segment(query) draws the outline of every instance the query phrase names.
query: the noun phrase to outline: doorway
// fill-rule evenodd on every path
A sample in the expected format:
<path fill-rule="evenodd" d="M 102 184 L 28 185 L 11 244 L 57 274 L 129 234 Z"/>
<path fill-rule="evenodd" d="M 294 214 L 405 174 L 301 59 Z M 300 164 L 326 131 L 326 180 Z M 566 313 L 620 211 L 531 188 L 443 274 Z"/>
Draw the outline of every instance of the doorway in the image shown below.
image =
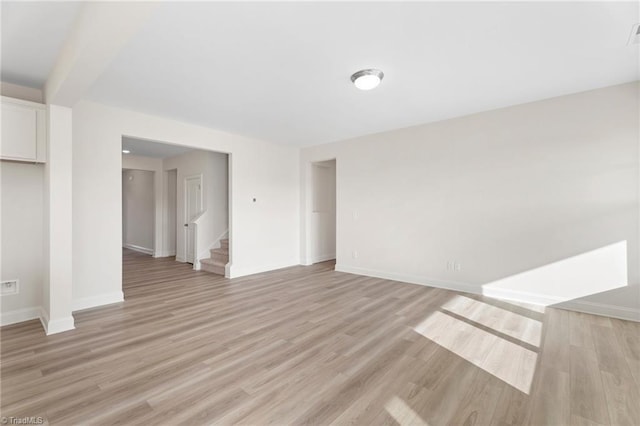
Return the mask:
<path fill-rule="evenodd" d="M 184 222 L 185 236 L 186 262 L 193 264 L 196 259 L 196 229 L 197 224 L 195 222 L 202 211 L 203 202 L 202 198 L 202 175 L 194 175 L 185 178 L 185 224 Z"/>
<path fill-rule="evenodd" d="M 311 263 L 316 263 L 331 260 L 336 258 L 336 159 L 326 161 L 311 163 L 311 187 L 312 191 L 310 226 L 311 243 L 310 248 L 310 257 Z"/>
<path fill-rule="evenodd" d="M 154 178 L 154 172 L 145 170 L 122 169 L 122 234 L 123 247 L 132 250 L 147 254 L 153 255 L 155 243 L 154 239 L 155 215 Z"/>
<path fill-rule="evenodd" d="M 155 220 L 147 222 L 154 225 L 154 258 L 172 258 L 179 263 L 191 263 L 193 269 L 201 269 L 201 261 L 215 260 L 226 270 L 231 258 L 228 248 L 232 246 L 230 239 L 230 180 L 229 176 L 230 156 L 225 153 L 201 150 L 179 145 L 124 136 L 122 142 L 122 168 L 151 171 L 154 177 Z M 219 256 L 213 258 L 215 248 L 228 254 L 228 258 L 223 259 Z"/>

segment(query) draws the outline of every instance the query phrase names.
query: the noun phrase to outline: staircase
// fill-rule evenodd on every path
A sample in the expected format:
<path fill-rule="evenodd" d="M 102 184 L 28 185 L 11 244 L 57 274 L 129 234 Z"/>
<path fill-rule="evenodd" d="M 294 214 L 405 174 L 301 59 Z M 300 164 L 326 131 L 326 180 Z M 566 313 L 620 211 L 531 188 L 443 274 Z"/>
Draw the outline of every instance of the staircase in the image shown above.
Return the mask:
<path fill-rule="evenodd" d="M 229 254 L 228 250 L 229 244 L 229 239 L 221 239 L 221 248 L 210 249 L 210 258 L 200 260 L 201 270 L 220 275 L 225 276 L 225 267 L 229 260 Z"/>

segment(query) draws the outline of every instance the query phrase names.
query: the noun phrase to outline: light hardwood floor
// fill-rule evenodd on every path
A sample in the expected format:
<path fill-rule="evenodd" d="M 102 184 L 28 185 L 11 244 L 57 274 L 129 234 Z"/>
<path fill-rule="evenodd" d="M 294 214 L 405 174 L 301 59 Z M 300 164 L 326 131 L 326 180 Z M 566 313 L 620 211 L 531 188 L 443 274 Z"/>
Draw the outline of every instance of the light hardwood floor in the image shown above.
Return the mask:
<path fill-rule="evenodd" d="M 443 290 L 335 272 L 332 263 L 292 268 L 233 280 L 190 270 L 190 266 L 126 251 L 124 258 L 125 303 L 75 313 L 76 330 L 46 337 L 37 320 L 1 328 L 1 416 L 41 416 L 51 424 L 168 424 L 295 424 L 510 425 L 529 424 L 640 425 L 640 324 L 549 308 L 541 309 Z"/>

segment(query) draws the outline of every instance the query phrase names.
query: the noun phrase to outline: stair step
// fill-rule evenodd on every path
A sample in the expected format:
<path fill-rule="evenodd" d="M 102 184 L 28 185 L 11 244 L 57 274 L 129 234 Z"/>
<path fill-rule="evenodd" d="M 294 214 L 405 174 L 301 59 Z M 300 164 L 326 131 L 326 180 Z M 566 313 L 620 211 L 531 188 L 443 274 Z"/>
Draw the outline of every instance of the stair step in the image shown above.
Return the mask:
<path fill-rule="evenodd" d="M 225 276 L 225 264 L 217 262 L 211 259 L 204 259 L 200 261 L 201 265 L 201 270 L 215 274 Z"/>
<path fill-rule="evenodd" d="M 220 254 L 213 253 L 210 258 L 215 262 L 224 265 L 226 265 L 229 261 L 228 255 Z"/>
<path fill-rule="evenodd" d="M 228 249 L 229 245 L 229 240 L 227 239 L 222 239 L 220 240 L 221 248 L 226 249 Z"/>
<path fill-rule="evenodd" d="M 228 256 L 229 252 L 228 253 L 228 249 L 222 248 L 216 248 L 214 249 L 210 249 L 210 252 L 213 257 L 214 254 L 219 255 Z"/>
<path fill-rule="evenodd" d="M 214 266 L 221 266 L 223 267 L 227 264 L 220 262 L 219 262 L 209 258 L 205 259 L 200 260 L 200 263 Z"/>

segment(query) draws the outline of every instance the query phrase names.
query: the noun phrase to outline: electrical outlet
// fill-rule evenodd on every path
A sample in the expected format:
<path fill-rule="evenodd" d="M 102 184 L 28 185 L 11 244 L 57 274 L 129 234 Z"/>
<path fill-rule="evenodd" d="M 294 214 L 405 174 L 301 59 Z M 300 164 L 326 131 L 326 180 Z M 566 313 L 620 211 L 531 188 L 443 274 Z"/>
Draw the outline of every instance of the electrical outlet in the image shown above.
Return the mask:
<path fill-rule="evenodd" d="M 353 258 L 356 259 L 358 258 L 358 254 L 359 255 L 357 250 L 353 250 L 352 255 Z"/>
<path fill-rule="evenodd" d="M 455 260 L 449 260 L 448 262 L 447 260 L 446 270 L 449 271 L 460 271 L 461 269 L 461 263 Z"/>
<path fill-rule="evenodd" d="M 0 295 L 4 296 L 5 295 L 11 295 L 18 294 L 19 290 L 18 285 L 18 280 L 8 280 L 6 281 L 2 281 L 0 284 Z"/>

